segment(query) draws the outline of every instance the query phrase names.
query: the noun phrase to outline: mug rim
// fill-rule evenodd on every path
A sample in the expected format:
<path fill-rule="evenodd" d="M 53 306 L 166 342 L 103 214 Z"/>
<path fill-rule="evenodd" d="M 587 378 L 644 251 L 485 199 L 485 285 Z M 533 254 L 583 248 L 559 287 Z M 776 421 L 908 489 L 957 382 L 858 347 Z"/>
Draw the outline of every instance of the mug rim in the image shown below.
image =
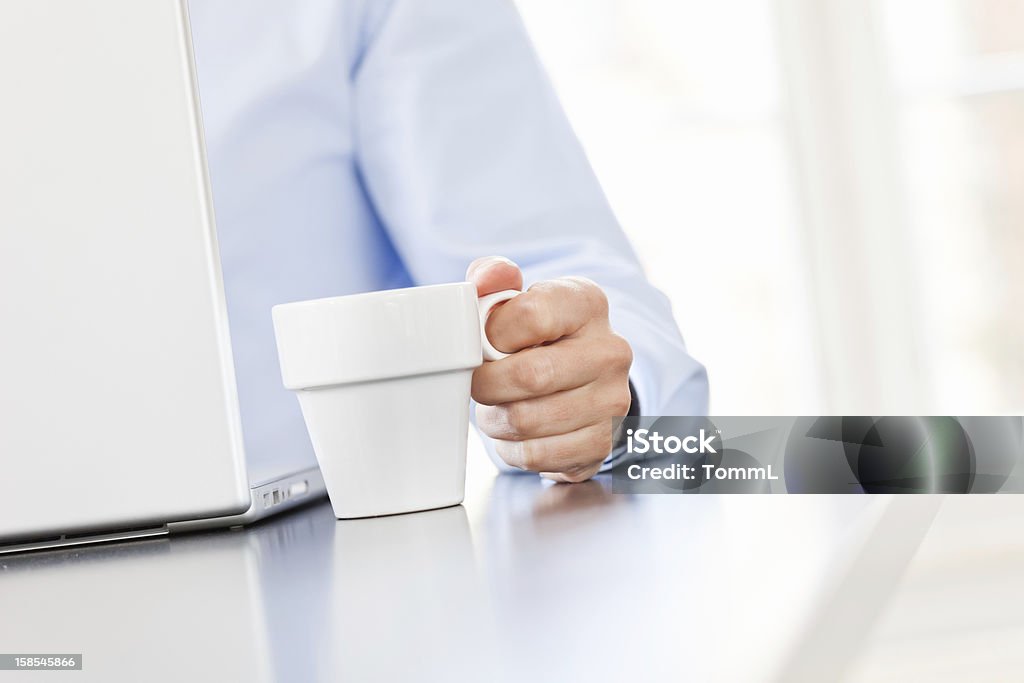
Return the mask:
<path fill-rule="evenodd" d="M 415 285 L 406 287 L 383 290 L 377 290 L 303 300 L 283 303 L 272 306 L 272 312 L 281 309 L 313 307 L 348 302 L 356 303 L 379 298 L 383 299 L 412 292 L 426 294 L 436 290 L 452 288 L 459 288 L 472 287 L 475 295 L 476 291 L 474 283 L 466 281 L 462 282 L 441 283 L 426 285 Z"/>
<path fill-rule="evenodd" d="M 377 291 L 280 304 L 271 309 L 282 380 L 288 390 L 303 390 L 421 375 L 480 366 L 483 357 L 476 286 L 469 282 L 457 282 Z"/>

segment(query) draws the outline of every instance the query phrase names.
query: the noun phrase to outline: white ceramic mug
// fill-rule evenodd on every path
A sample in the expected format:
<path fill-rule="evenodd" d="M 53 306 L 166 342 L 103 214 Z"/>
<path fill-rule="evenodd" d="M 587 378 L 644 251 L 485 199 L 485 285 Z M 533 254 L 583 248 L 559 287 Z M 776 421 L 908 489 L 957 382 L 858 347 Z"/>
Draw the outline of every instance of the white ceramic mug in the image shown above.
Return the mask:
<path fill-rule="evenodd" d="M 510 289 L 477 299 L 475 284 L 466 282 L 377 292 L 276 305 L 272 311 L 283 384 L 296 392 L 335 514 L 340 519 L 385 515 L 439 508 L 461 503 L 464 497 L 471 372 L 485 360 L 497 360 L 507 355 L 494 348 L 484 333 L 486 319 L 495 306 L 521 293 Z"/>

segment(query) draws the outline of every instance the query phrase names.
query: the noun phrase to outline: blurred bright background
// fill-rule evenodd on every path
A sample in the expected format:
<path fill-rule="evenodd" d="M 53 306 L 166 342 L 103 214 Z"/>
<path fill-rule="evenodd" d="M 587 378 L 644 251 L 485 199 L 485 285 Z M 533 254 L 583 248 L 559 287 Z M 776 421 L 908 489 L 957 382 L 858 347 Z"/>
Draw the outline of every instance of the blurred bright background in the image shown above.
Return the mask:
<path fill-rule="evenodd" d="M 1024 414 L 1024 50 L 1024 0 L 517 0 L 525 22 L 617 215 L 631 237 L 652 280 L 671 297 L 689 349 L 709 367 L 713 414 Z"/>

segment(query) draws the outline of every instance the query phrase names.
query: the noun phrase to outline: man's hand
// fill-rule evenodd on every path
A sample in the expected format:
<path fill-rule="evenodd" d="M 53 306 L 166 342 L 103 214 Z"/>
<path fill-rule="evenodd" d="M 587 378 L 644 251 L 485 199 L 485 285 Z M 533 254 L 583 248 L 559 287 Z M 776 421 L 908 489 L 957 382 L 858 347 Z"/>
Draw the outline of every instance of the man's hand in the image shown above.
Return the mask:
<path fill-rule="evenodd" d="M 486 333 L 497 350 L 515 355 L 480 367 L 473 374 L 472 395 L 479 405 L 476 414 L 478 427 L 495 441 L 497 454 L 511 466 L 539 472 L 556 481 L 581 482 L 595 475 L 612 448 L 611 417 L 626 415 L 631 403 L 628 379 L 633 354 L 627 341 L 613 332 L 609 324 L 607 298 L 596 284 L 584 278 L 568 277 L 536 283 L 526 292 L 496 308 L 488 320 Z M 508 289 L 521 289 L 523 282 L 519 268 L 506 258 L 491 257 L 474 260 L 467 272 L 467 279 L 476 284 L 479 296 Z"/>

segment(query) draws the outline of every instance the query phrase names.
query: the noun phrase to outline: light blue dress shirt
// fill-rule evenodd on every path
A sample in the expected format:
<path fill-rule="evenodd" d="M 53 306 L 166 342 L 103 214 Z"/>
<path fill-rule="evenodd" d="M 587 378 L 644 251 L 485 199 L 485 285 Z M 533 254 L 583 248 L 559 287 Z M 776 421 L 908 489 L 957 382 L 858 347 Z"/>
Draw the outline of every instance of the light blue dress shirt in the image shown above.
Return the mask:
<path fill-rule="evenodd" d="M 190 9 L 246 445 L 257 477 L 272 471 L 272 460 L 297 451 L 314 462 L 296 399 L 282 388 L 269 310 L 277 303 L 390 288 L 463 280 L 467 264 L 476 257 L 499 253 L 520 264 L 527 284 L 562 275 L 586 275 L 604 288 L 610 300 L 612 324 L 631 343 L 636 357 L 631 375 L 644 414 L 704 414 L 709 392 L 704 368 L 687 354 L 667 299 L 648 283 L 540 66 L 511 0 L 191 0 Z"/>

